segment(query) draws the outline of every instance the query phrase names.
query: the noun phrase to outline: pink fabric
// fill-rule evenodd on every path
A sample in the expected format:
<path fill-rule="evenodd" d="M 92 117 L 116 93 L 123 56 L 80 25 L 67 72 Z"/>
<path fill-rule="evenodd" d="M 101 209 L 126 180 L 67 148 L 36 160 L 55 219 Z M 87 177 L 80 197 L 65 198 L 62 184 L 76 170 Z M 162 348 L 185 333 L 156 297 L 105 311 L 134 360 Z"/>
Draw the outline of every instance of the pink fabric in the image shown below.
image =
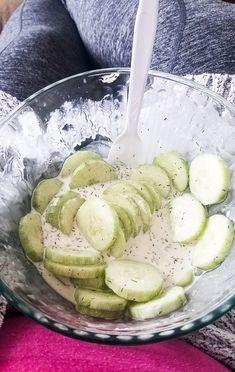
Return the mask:
<path fill-rule="evenodd" d="M 216 361 L 197 349 L 180 340 L 159 344 L 126 347 L 98 345 L 79 341 L 58 334 L 43 327 L 29 319 L 20 316 L 6 320 L 0 333 L 0 371 L 4 372 L 116 372 L 128 371 L 129 372 L 156 372 L 224 372 L 229 370 Z"/>

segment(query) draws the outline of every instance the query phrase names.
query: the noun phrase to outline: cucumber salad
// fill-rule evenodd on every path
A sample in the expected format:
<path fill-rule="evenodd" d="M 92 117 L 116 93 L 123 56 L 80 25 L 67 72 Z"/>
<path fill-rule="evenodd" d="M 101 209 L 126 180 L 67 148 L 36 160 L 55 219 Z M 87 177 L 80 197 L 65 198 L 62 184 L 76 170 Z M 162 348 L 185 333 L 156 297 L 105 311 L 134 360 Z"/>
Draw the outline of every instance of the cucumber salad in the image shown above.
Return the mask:
<path fill-rule="evenodd" d="M 230 170 L 224 160 L 213 154 L 200 154 L 189 163 L 182 155 L 175 152 L 160 153 L 151 164 L 143 164 L 131 170 L 123 164 L 113 166 L 92 151 L 80 151 L 66 158 L 58 177 L 42 180 L 35 188 L 32 197 L 32 210 L 21 219 L 19 225 L 19 236 L 25 255 L 38 269 L 46 282 L 63 297 L 74 304 L 77 311 L 88 316 L 106 319 L 116 319 L 127 317 L 137 320 L 143 320 L 165 315 L 182 307 L 188 301 L 185 291 L 204 271 L 214 269 L 224 261 L 231 249 L 234 237 L 233 221 L 221 213 L 211 215 L 209 205 L 218 204 L 225 200 L 229 192 L 230 182 Z"/>

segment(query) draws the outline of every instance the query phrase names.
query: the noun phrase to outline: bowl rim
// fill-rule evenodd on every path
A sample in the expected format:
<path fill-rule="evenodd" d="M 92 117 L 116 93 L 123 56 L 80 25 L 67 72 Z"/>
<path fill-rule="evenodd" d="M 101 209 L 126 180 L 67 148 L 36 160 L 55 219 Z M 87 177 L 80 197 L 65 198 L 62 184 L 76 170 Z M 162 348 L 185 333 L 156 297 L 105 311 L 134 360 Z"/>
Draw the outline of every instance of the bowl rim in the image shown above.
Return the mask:
<path fill-rule="evenodd" d="M 67 336 L 85 341 L 111 345 L 137 345 L 146 344 L 163 341 L 184 336 L 189 333 L 193 332 L 213 322 L 235 306 L 235 293 L 228 295 L 226 299 L 213 307 L 203 315 L 194 319 L 187 321 L 182 324 L 174 325 L 166 331 L 151 331 L 136 333 L 128 333 L 124 331 L 117 331 L 108 333 L 102 330 L 94 331 L 72 327 L 67 323 L 63 321 L 59 321 L 39 310 L 17 294 L 6 285 L 4 281 L 0 278 L 0 284 L 1 294 L 7 299 L 10 304 L 22 313 L 50 329 Z M 56 86 L 77 78 L 81 78 L 90 75 L 97 75 L 109 73 L 130 73 L 130 68 L 115 67 L 111 68 L 107 68 L 87 71 L 70 76 L 55 82 L 41 89 L 24 100 L 19 105 L 0 121 L 0 131 L 18 113 L 35 99 L 43 93 L 52 89 Z M 192 88 L 206 94 L 216 101 L 224 106 L 235 115 L 235 107 L 220 95 L 201 85 L 187 78 L 153 70 L 149 70 L 149 75 L 155 77 L 163 78 Z"/>
<path fill-rule="evenodd" d="M 0 120 L 0 131 L 8 121 L 13 118 L 15 114 L 22 109 L 28 104 L 43 93 L 55 87 L 68 81 L 76 78 L 80 78 L 87 75 L 98 75 L 104 73 L 130 73 L 130 68 L 126 67 L 111 67 L 107 68 L 85 71 L 85 72 L 75 74 L 59 80 L 39 90 L 28 97 L 20 103 L 8 114 Z M 228 101 L 220 95 L 216 93 L 210 89 L 201 85 L 196 82 L 185 77 L 159 71 L 155 70 L 150 70 L 148 75 L 162 78 L 188 86 L 208 95 L 216 101 L 222 104 L 235 114 L 235 106 Z"/>

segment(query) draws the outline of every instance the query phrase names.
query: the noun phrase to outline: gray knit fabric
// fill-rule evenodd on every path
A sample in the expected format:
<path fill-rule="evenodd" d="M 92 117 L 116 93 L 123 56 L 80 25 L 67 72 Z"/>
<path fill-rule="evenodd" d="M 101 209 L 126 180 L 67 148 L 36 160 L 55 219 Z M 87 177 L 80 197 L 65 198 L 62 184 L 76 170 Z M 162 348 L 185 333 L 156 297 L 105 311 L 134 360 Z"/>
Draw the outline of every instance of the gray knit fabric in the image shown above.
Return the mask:
<path fill-rule="evenodd" d="M 72 19 L 60 0 L 25 0 L 16 10 L 10 18 L 0 35 L 0 89 L 22 100 L 47 85 L 65 77 L 93 68 Z"/>
<path fill-rule="evenodd" d="M 159 24 L 156 37 L 152 63 L 152 67 L 159 70 L 178 74 L 225 73 L 235 74 L 235 5 L 218 0 L 160 0 Z M 76 24 L 83 42 L 94 59 L 102 66 L 126 66 L 130 64 L 135 15 L 137 10 L 138 0 L 88 0 L 64 0 L 68 9 Z"/>
<path fill-rule="evenodd" d="M 25 0 L 22 4 L 13 14 L 4 28 L 0 36 L 0 89 L 13 95 L 22 100 L 44 86 L 64 77 L 95 67 L 129 66 L 131 57 L 131 48 L 133 36 L 134 23 L 138 0 L 62 0 L 35 0 Z M 206 73 L 235 74 L 235 5 L 218 0 L 160 0 L 159 26 L 157 30 L 152 62 L 152 68 L 181 75 Z"/>

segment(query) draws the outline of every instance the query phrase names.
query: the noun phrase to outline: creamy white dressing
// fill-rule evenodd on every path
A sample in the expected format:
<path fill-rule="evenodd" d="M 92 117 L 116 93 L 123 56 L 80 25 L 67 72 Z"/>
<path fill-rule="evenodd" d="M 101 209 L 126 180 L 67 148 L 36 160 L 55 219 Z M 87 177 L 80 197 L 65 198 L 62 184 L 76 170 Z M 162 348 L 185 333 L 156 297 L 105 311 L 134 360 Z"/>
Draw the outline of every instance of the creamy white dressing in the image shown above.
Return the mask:
<path fill-rule="evenodd" d="M 169 209 L 170 198 L 166 200 L 162 199 L 162 208 L 154 213 L 152 223 L 150 230 L 145 233 L 141 233 L 136 237 L 128 240 L 123 258 L 127 258 L 152 264 L 160 271 L 165 281 L 165 286 L 178 284 L 193 272 L 192 261 L 193 244 L 183 245 L 173 242 L 170 222 Z M 65 235 L 45 221 L 45 214 L 42 218 L 44 244 L 45 248 L 49 247 L 68 248 L 87 248 L 92 249 L 78 228 L 75 220 L 71 235 L 69 236 Z M 55 276 L 47 271 L 41 264 L 35 264 L 46 282 L 58 293 L 70 302 L 74 303 L 74 288 L 69 279 Z M 104 190 L 116 181 L 102 183 L 76 189 L 82 197 L 87 198 L 94 196 L 101 197 Z M 120 166 L 116 168 L 120 180 L 129 177 L 130 169 Z M 57 196 L 61 195 L 69 190 L 70 176 L 65 179 L 60 178 L 64 183 Z M 104 258 L 106 262 L 113 259 L 109 254 L 105 254 Z"/>

